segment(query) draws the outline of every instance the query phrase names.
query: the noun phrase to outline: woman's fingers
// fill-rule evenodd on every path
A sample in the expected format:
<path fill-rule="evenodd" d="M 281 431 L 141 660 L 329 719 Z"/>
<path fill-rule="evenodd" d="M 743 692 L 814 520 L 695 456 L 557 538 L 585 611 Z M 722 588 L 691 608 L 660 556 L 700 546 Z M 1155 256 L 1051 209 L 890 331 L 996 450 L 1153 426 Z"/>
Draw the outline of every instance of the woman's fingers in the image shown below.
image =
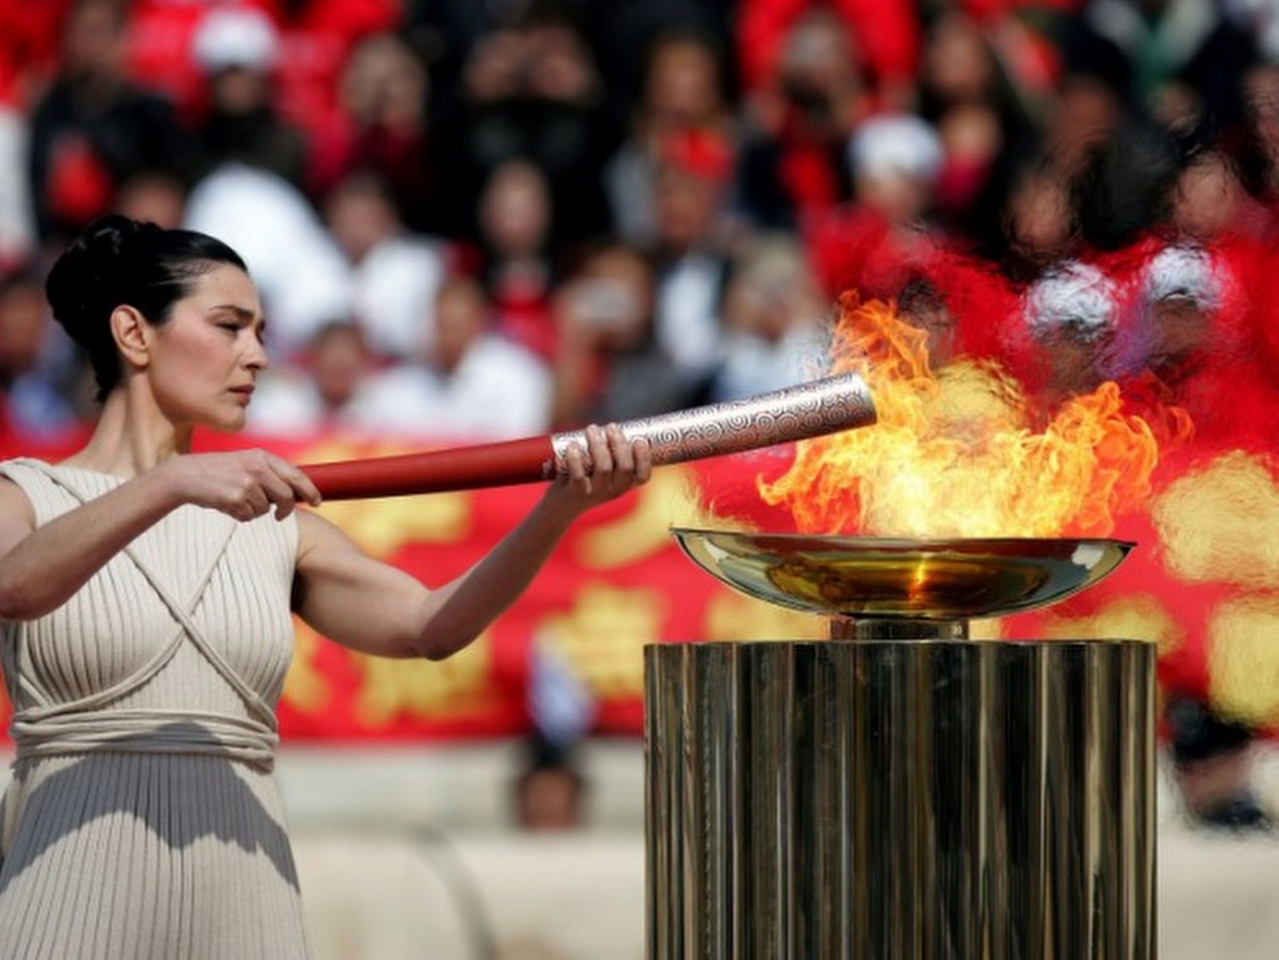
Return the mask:
<path fill-rule="evenodd" d="M 276 519 L 283 519 L 291 513 L 296 506 L 297 500 L 295 490 L 279 473 L 271 472 L 261 479 L 261 488 L 270 504 L 274 504 Z"/>
<path fill-rule="evenodd" d="M 586 435 L 591 463 L 590 474 L 593 478 L 605 478 L 612 474 L 614 467 L 614 458 L 610 443 L 611 437 L 606 431 L 595 425 L 586 428 Z"/>
<path fill-rule="evenodd" d="M 646 483 L 651 476 L 652 462 L 651 446 L 647 438 L 638 438 L 629 445 L 631 451 L 634 458 L 634 481 L 638 484 Z"/>
<path fill-rule="evenodd" d="M 264 450 L 247 450 L 230 453 L 201 454 L 175 461 L 175 467 L 185 479 L 181 482 L 189 489 L 186 496 L 189 501 L 218 509 L 242 521 L 252 520 L 274 510 L 275 517 L 281 520 L 289 516 L 300 502 L 318 505 L 321 499 L 318 489 L 302 470 L 285 459 Z"/>
<path fill-rule="evenodd" d="M 574 442 L 568 445 L 565 455 L 569 480 L 575 485 L 580 485 L 586 481 L 587 477 L 586 455 L 580 444 Z"/>
<path fill-rule="evenodd" d="M 629 476 L 635 472 L 635 455 L 631 444 L 624 435 L 620 427 L 616 424 L 610 424 L 604 429 L 614 469 L 620 474 Z"/>
<path fill-rule="evenodd" d="M 569 474 L 572 479 L 585 483 L 586 492 L 607 497 L 622 493 L 636 485 L 647 482 L 651 473 L 651 447 L 646 439 L 629 440 L 619 425 L 611 423 L 605 426 L 589 425 L 583 432 L 586 446 L 572 445 L 569 450 Z"/>
<path fill-rule="evenodd" d="M 282 519 L 288 515 L 299 501 L 308 503 L 315 507 L 321 500 L 320 493 L 311 480 L 296 466 L 281 458 L 271 455 L 268 460 L 268 465 L 271 469 L 269 476 L 263 478 L 263 485 L 271 501 L 277 505 L 277 518 Z"/>

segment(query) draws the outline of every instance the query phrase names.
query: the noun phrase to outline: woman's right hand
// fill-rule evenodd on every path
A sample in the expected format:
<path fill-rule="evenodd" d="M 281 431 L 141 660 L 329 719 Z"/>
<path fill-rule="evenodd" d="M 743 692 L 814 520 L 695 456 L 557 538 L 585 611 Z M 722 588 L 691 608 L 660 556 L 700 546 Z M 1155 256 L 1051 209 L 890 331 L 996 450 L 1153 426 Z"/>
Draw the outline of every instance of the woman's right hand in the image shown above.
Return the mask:
<path fill-rule="evenodd" d="M 288 517 L 300 501 L 318 507 L 322 497 L 315 485 L 301 469 L 279 456 L 260 448 L 240 451 L 182 455 L 171 458 L 156 468 L 177 500 L 218 510 L 240 521 L 250 521 L 273 510 L 277 521 Z"/>
<path fill-rule="evenodd" d="M 236 452 L 176 455 L 105 494 L 37 526 L 29 498 L 14 483 L 0 483 L 0 620 L 27 621 L 47 614 L 64 603 L 118 553 L 174 508 L 188 503 L 218 510 L 239 521 L 249 521 L 274 509 L 277 519 L 287 517 L 300 502 L 319 504 L 320 493 L 301 469 L 262 449 Z"/>

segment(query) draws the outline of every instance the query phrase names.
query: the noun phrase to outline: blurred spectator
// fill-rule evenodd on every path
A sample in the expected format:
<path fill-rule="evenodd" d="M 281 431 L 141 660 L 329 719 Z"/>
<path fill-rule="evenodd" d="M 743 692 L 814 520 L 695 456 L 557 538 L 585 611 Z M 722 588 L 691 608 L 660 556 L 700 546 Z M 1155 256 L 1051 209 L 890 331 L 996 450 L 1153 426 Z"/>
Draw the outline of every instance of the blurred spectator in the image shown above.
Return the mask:
<path fill-rule="evenodd" d="M 52 84 L 36 104 L 31 117 L 30 173 L 40 240 L 56 244 L 66 240 L 95 217 L 110 210 L 119 183 L 142 170 L 181 171 L 186 157 L 186 144 L 171 101 L 133 85 L 124 72 L 124 12 L 116 0 L 79 0 L 64 25 L 61 63 Z"/>
<path fill-rule="evenodd" d="M 930 367 L 935 373 L 960 358 L 1005 363 L 1009 348 L 1007 327 L 1012 318 L 1019 318 L 1022 309 L 1020 284 L 1014 281 L 996 264 L 962 250 L 940 248 L 920 272 L 906 280 L 895 295 L 898 316 L 926 334 Z"/>
<path fill-rule="evenodd" d="M 1232 0 L 1225 7 L 1226 13 L 1239 27 L 1254 34 L 1261 54 L 1268 61 L 1279 62 L 1279 6 L 1269 0 Z"/>
<path fill-rule="evenodd" d="M 1046 91 L 1005 69 L 995 42 L 1006 34 L 1005 21 L 985 22 L 959 8 L 945 11 L 929 25 L 925 38 L 920 86 L 919 115 L 937 129 L 944 154 L 936 189 L 936 208 L 950 228 L 962 232 L 977 249 L 988 249 L 997 239 L 992 232 L 997 226 L 999 209 L 1005 204 L 1010 173 L 1039 138 L 1034 112 Z"/>
<path fill-rule="evenodd" d="M 492 306 L 483 288 L 473 277 L 453 276 L 442 283 L 433 306 L 435 337 L 406 362 L 389 366 L 372 379 L 359 410 L 359 424 L 368 432 L 461 441 L 513 439 L 545 433 L 549 427 L 553 381 L 549 367 L 529 350 L 492 331 Z"/>
<path fill-rule="evenodd" d="M 345 258 L 308 199 L 288 182 L 267 171 L 234 163 L 225 165 L 193 186 L 188 198 L 184 226 L 228 242 L 244 257 L 262 297 L 265 314 L 270 318 L 265 332 L 268 349 L 274 361 L 288 361 L 309 343 L 321 327 L 336 318 L 351 316 L 351 273 Z"/>
<path fill-rule="evenodd" d="M 279 29 L 280 53 L 277 73 L 278 105 L 284 119 L 302 130 L 309 138 L 332 124 L 339 111 L 339 79 L 352 51 L 363 38 L 394 31 L 399 26 L 403 5 L 402 0 L 257 0 L 268 7 Z"/>
<path fill-rule="evenodd" d="M 1173 696 L 1166 709 L 1175 780 L 1186 811 L 1193 823 L 1201 826 L 1239 831 L 1268 831 L 1271 827 L 1271 816 L 1259 803 L 1252 784 L 1255 733 L 1249 725 L 1222 715 L 1201 699 Z"/>
<path fill-rule="evenodd" d="M 478 273 L 493 302 L 497 330 L 547 359 L 554 355 L 556 334 L 549 305 L 555 280 L 551 233 L 554 210 L 550 185 L 541 168 L 527 161 L 514 158 L 495 167 L 478 199 L 477 221 L 479 226 Z"/>
<path fill-rule="evenodd" d="M 578 242 L 611 228 L 601 170 L 620 139 L 605 110 L 600 79 L 587 44 L 567 19 L 534 14 L 513 24 L 499 26 L 480 36 L 468 54 L 455 107 L 439 120 L 439 183 L 448 185 L 444 200 L 450 201 L 445 230 L 451 235 L 475 238 L 477 198 L 496 169 L 512 160 L 520 159 L 537 166 L 548 182 L 552 203 L 551 243 L 556 246 Z"/>
<path fill-rule="evenodd" d="M 601 423 L 669 412 L 689 406 L 705 390 L 703 381 L 674 364 L 655 336 L 653 311 L 655 293 L 653 264 L 641 250 L 619 241 L 605 241 L 586 255 L 556 293 L 555 303 L 559 340 L 555 369 L 556 380 L 553 424 L 556 429 L 579 428 L 591 422 Z"/>
<path fill-rule="evenodd" d="M 825 292 L 833 298 L 846 289 L 855 289 L 865 298 L 894 299 L 908 282 L 919 275 L 944 239 L 933 217 L 935 191 L 943 160 L 941 141 L 933 127 L 914 114 L 882 114 L 862 122 L 847 145 L 846 163 L 853 186 L 853 199 L 810 218 L 802 234 Z"/>
<path fill-rule="evenodd" d="M 1051 98 L 1042 119 L 1039 142 L 1022 163 L 1038 162 L 1063 182 L 1069 182 L 1077 176 L 1087 157 L 1115 136 L 1115 132 L 1130 116 L 1120 96 L 1106 83 L 1086 73 L 1065 75 L 1060 79 L 1055 96 Z"/>
<path fill-rule="evenodd" d="M 26 116 L 19 110 L 0 101 L 0 271 L 8 270 L 34 254 L 36 234 L 29 182 L 24 172 L 29 150 L 29 130 Z"/>
<path fill-rule="evenodd" d="M 60 49 L 60 37 L 67 14 L 76 0 L 43 0 L 37 3 L 26 0 L 0 0 L 0 73 L 0 105 L 23 109 L 29 105 L 56 72 Z"/>
<path fill-rule="evenodd" d="M 986 248 L 987 254 L 995 258 L 1013 279 L 1029 279 L 1037 276 L 1050 265 L 1071 255 L 1077 239 L 1076 225 L 1069 184 L 1055 165 L 1042 161 L 1029 161 L 1014 173 L 1006 202 L 999 216 L 1000 239 Z"/>
<path fill-rule="evenodd" d="M 557 830 L 581 826 L 585 821 L 585 781 L 578 769 L 575 753 L 596 722 L 599 709 L 594 693 L 562 651 L 539 635 L 528 648 L 529 674 L 526 689 L 527 708 L 532 727 L 523 744 L 524 760 L 515 785 L 515 810 L 517 823 L 527 830 Z"/>
<path fill-rule="evenodd" d="M 739 399 L 818 378 L 828 371 L 829 330 L 826 323 L 830 309 L 797 241 L 787 234 L 763 235 L 748 241 L 732 261 L 724 298 L 724 329 L 722 359 L 710 388 L 710 399 L 720 401 Z"/>
<path fill-rule="evenodd" d="M 1270 325 L 1274 301 L 1273 252 L 1257 245 L 1215 242 L 1208 246 L 1187 241 L 1149 246 L 1134 279 L 1136 305 L 1122 354 L 1125 392 L 1144 401 L 1155 401 L 1157 410 L 1176 406 L 1194 426 L 1193 449 L 1200 451 L 1273 442 L 1274 374 L 1262 344 L 1262 328 Z"/>
<path fill-rule="evenodd" d="M 1071 181 L 1071 199 L 1081 242 L 1088 248 L 1098 251 L 1118 251 L 1137 243 L 1154 231 L 1166 228 L 1171 216 L 1174 192 L 1187 155 L 1182 143 L 1166 129 L 1141 118 L 1127 118 L 1120 121 L 1105 142 L 1095 145 L 1085 152 Z"/>
<path fill-rule="evenodd" d="M 625 127 L 635 103 L 639 100 L 645 54 L 654 38 L 669 29 L 698 31 L 727 46 L 732 35 L 736 12 L 736 0 L 490 0 L 479 5 L 471 0 L 405 0 L 403 17 L 405 38 L 428 59 L 433 84 L 440 93 L 441 107 L 460 83 L 469 51 L 482 36 L 498 27 L 508 26 L 520 19 L 553 15 L 569 18 L 581 32 L 598 66 L 611 124 Z"/>
<path fill-rule="evenodd" d="M 906 285 L 898 296 L 897 309 L 899 317 L 911 325 L 925 332 L 930 371 L 937 372 L 946 366 L 962 352 L 962 340 L 959 320 L 943 292 L 925 278 L 921 278 Z"/>
<path fill-rule="evenodd" d="M 1143 312 L 1139 347 L 1143 352 L 1143 366 L 1157 376 L 1163 384 L 1175 389 L 1185 384 L 1208 364 L 1225 360 L 1229 345 L 1220 337 L 1221 327 L 1214 322 L 1226 301 L 1228 278 L 1222 263 L 1207 249 L 1189 244 L 1162 248 L 1148 262 L 1141 276 Z"/>
<path fill-rule="evenodd" d="M 1027 291 L 1021 320 L 1025 327 L 1011 331 L 1013 356 L 1023 359 L 1023 381 L 1047 409 L 1073 397 L 1093 391 L 1106 378 L 1113 364 L 1122 293 L 1115 281 L 1097 266 L 1074 260 L 1062 262 L 1049 270 Z"/>
<path fill-rule="evenodd" d="M 183 117 L 194 116 L 204 105 L 207 92 L 203 72 L 193 56 L 193 38 L 210 9 L 268 15 L 276 34 L 277 55 L 274 74 L 275 104 L 285 122 L 309 135 L 328 126 L 337 107 L 338 78 L 352 48 L 361 38 L 395 29 L 401 13 L 401 0 L 129 0 L 129 70 L 138 81 L 171 97 L 179 106 Z"/>
<path fill-rule="evenodd" d="M 919 225 L 932 213 L 935 190 L 944 159 L 941 139 L 932 125 L 913 114 L 881 114 L 865 121 L 854 133 L 848 145 L 848 160 L 855 196 L 859 201 L 882 214 L 889 223 L 896 225 Z"/>
<path fill-rule="evenodd" d="M 20 270 L 0 277 L 0 401 L 5 409 L 3 418 L 12 434 L 23 439 L 52 439 L 77 425 L 89 414 L 90 384 L 73 346 L 58 325 L 51 323 L 41 280 L 32 270 Z"/>
<path fill-rule="evenodd" d="M 319 327 L 305 350 L 294 364 L 281 364 L 268 367 L 259 378 L 253 401 L 249 408 L 249 426 L 257 433 L 297 438 L 332 431 L 353 431 L 359 428 L 358 416 L 368 383 L 378 368 L 358 323 L 347 320 L 337 320 Z"/>
<path fill-rule="evenodd" d="M 305 187 L 308 145 L 300 130 L 282 119 L 275 106 L 275 80 L 280 53 L 280 40 L 277 29 L 265 12 L 250 7 L 210 6 L 197 25 L 192 38 L 193 59 L 205 83 L 206 94 L 194 124 L 192 180 L 197 180 L 228 162 L 236 162 L 270 171 L 300 189 Z"/>
<path fill-rule="evenodd" d="M 515 823 L 522 829 L 535 832 L 567 830 L 582 827 L 585 823 L 586 782 L 576 763 L 572 749 L 535 732 L 528 736 L 522 746 L 523 758 L 514 784 L 513 799 Z"/>
<path fill-rule="evenodd" d="M 743 0 L 738 6 L 737 32 L 738 54 L 745 93 L 750 96 L 763 89 L 796 63 L 787 59 L 796 52 L 788 46 L 794 41 L 796 24 L 811 16 L 814 11 L 827 11 L 855 45 L 856 61 L 861 67 L 867 87 L 875 90 L 880 106 L 896 109 L 908 108 L 912 103 L 920 49 L 920 29 L 915 5 L 874 0 L 834 0 L 828 3 L 815 0 Z"/>
<path fill-rule="evenodd" d="M 183 122 L 190 123 L 207 104 L 208 82 L 203 69 L 196 59 L 194 37 L 213 8 L 238 12 L 246 10 L 251 14 L 270 14 L 273 0 L 199 0 L 127 0 L 126 70 L 136 83 L 164 96 L 173 102 Z"/>
<path fill-rule="evenodd" d="M 427 121 L 431 92 L 427 71 L 419 56 L 400 38 L 387 32 L 364 37 L 354 48 L 343 69 L 339 83 L 339 106 L 330 123 L 316 133 L 312 147 L 310 180 L 312 192 L 322 197 L 341 179 L 361 170 L 374 171 L 387 183 L 401 219 L 411 231 L 439 234 L 443 228 L 437 208 L 439 187 L 432 169 L 435 142 Z"/>
<path fill-rule="evenodd" d="M 743 231 L 731 214 L 730 194 L 733 165 L 732 144 L 711 131 L 690 131 L 670 136 L 661 144 L 655 182 L 656 239 L 651 248 L 657 270 L 657 286 L 653 320 L 656 342 L 687 382 L 706 381 L 718 359 L 721 322 L 723 284 L 732 252 Z"/>
<path fill-rule="evenodd" d="M 722 53 L 708 35 L 678 28 L 657 35 L 644 63 L 643 83 L 630 120 L 629 135 L 609 161 L 605 173 L 610 205 L 617 235 L 633 243 L 650 244 L 655 241 L 654 180 L 662 143 L 688 132 L 705 131 L 722 137 L 735 137 L 736 121 L 725 91 Z"/>
<path fill-rule="evenodd" d="M 167 229 L 180 227 L 185 217 L 187 189 L 183 180 L 174 174 L 151 171 L 143 171 L 123 181 L 117 191 L 113 211 L 142 222 L 151 222 Z"/>
<path fill-rule="evenodd" d="M 451 262 L 447 243 L 410 232 L 402 223 L 389 185 L 378 175 L 369 171 L 353 173 L 336 185 L 323 201 L 324 222 L 349 265 L 351 288 L 351 310 L 364 331 L 369 344 L 382 360 L 398 360 L 420 355 L 431 346 L 435 335 L 434 300 Z"/>
<path fill-rule="evenodd" d="M 805 220 L 851 198 L 852 188 L 846 163 L 847 144 L 857 126 L 875 109 L 872 91 L 867 84 L 862 56 L 844 22 L 831 12 L 815 7 L 790 26 L 784 38 L 775 75 L 745 105 L 744 129 L 740 152 L 740 206 L 748 221 L 762 228 L 792 229 L 803 226 Z"/>
<path fill-rule="evenodd" d="M 1244 140 L 1245 148 L 1235 153 L 1224 151 L 1232 162 L 1232 168 L 1242 181 L 1252 203 L 1243 216 L 1240 230 L 1264 240 L 1273 240 L 1279 231 L 1279 61 L 1257 64 L 1245 76 L 1245 97 L 1249 119 L 1248 135 Z"/>
<path fill-rule="evenodd" d="M 1171 202 L 1170 221 L 1175 234 L 1194 242 L 1205 243 L 1233 235 L 1251 236 L 1257 239 L 1265 238 L 1270 228 L 1267 213 L 1249 195 L 1229 157 L 1215 149 L 1205 149 L 1194 156 L 1181 170 L 1175 183 Z"/>
<path fill-rule="evenodd" d="M 1186 0 L 1085 0 L 1065 27 L 1061 41 L 1063 67 L 1066 77 L 1090 77 L 1114 91 L 1122 108 L 1136 117 L 1154 119 L 1163 127 L 1182 131 L 1221 130 L 1242 118 L 1241 83 L 1245 71 L 1260 58 L 1256 38 L 1250 26 L 1233 21 L 1225 12 L 1225 4 Z"/>

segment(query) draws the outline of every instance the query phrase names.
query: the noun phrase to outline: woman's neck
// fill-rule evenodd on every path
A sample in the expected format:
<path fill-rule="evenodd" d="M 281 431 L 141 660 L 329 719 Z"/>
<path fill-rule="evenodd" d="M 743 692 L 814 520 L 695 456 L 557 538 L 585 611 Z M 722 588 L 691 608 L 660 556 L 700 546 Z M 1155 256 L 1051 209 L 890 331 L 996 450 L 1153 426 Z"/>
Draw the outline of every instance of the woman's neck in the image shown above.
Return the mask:
<path fill-rule="evenodd" d="M 117 389 L 108 396 L 91 437 L 85 446 L 64 461 L 68 465 L 119 476 L 128 479 L 147 471 L 172 456 L 190 452 L 192 436 L 191 427 L 177 427 L 157 410 L 154 404 L 142 402 L 124 389 Z"/>

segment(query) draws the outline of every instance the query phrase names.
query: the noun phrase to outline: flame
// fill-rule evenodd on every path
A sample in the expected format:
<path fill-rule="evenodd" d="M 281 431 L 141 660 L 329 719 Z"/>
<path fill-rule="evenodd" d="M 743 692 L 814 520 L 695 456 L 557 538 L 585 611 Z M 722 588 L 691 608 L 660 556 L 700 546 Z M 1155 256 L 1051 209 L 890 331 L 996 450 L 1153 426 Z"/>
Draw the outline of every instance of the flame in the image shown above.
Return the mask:
<path fill-rule="evenodd" d="M 1118 515 L 1141 504 L 1151 491 L 1151 479 L 1160 451 L 1153 431 L 1143 418 L 1126 413 L 1118 385 L 1107 381 L 1091 393 L 1064 402 L 1045 422 L 1021 385 L 993 360 L 960 359 L 935 372 L 930 365 L 926 333 L 900 319 L 892 305 L 847 293 L 843 298 L 831 350 L 833 374 L 855 370 L 866 379 L 879 416 L 875 426 L 809 440 L 797 445 L 795 460 L 784 475 L 757 483 L 764 502 L 789 509 L 802 533 L 856 533 L 893 537 L 1104 536 L 1112 532 Z"/>

